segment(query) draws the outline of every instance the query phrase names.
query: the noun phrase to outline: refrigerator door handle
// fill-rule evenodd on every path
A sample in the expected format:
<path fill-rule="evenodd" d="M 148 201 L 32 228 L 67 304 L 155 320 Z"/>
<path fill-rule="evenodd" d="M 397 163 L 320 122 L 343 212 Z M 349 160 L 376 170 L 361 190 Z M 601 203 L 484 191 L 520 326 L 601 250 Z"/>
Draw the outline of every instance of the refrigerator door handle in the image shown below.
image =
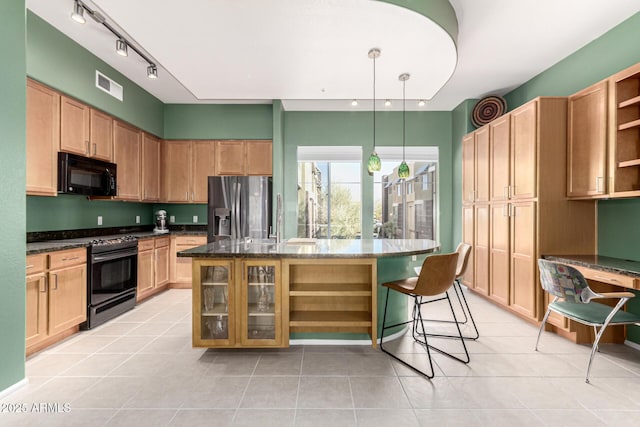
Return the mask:
<path fill-rule="evenodd" d="M 236 215 L 236 238 L 240 238 L 244 237 L 241 232 L 241 220 L 242 222 L 240 205 L 241 193 L 241 184 L 237 182 L 236 187 L 236 199 L 235 203 Z"/>

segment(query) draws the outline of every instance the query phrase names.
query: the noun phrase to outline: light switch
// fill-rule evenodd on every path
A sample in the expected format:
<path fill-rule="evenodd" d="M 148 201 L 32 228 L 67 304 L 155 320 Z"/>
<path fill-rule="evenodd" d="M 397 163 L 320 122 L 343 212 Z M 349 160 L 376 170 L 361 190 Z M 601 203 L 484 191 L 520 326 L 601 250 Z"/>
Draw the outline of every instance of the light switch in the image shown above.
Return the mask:
<path fill-rule="evenodd" d="M 193 223 L 198 223 L 198 217 L 199 216 L 195 215 L 193 217 Z"/>
<path fill-rule="evenodd" d="M 102 216 L 98 216 L 97 219 L 97 225 L 102 225 L 103 223 L 103 218 Z"/>
<path fill-rule="evenodd" d="M 140 222 L 140 217 L 138 214 L 135 218 L 136 225 L 137 224 L 141 223 Z"/>

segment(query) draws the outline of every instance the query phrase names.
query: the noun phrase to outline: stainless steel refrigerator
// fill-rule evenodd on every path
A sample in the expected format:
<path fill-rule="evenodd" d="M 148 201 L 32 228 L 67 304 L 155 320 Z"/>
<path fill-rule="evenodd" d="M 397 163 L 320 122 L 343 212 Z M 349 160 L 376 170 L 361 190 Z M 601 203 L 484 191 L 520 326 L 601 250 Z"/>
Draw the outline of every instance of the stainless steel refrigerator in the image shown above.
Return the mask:
<path fill-rule="evenodd" d="M 254 238 L 268 238 L 271 224 L 272 178 L 265 176 L 217 176 L 208 178 L 208 242 L 229 238 L 234 239 L 247 237 Z"/>

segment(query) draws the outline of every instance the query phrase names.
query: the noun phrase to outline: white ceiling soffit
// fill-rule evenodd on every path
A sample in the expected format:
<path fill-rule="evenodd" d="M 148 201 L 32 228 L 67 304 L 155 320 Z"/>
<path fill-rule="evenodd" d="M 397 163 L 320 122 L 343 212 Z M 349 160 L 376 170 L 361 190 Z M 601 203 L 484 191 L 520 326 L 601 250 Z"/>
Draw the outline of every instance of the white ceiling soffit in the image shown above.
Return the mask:
<path fill-rule="evenodd" d="M 458 33 L 456 45 L 444 30 L 420 14 L 382 1 L 364 0 L 158 0 L 86 0 L 87 5 L 100 11 L 133 42 L 157 62 L 159 79 L 151 80 L 146 78 L 146 64 L 132 52 L 126 59 L 115 54 L 115 38 L 105 29 L 89 18 L 84 26 L 70 20 L 73 0 L 25 0 L 29 9 L 165 103 L 270 103 L 274 99 L 282 99 L 285 110 L 370 110 L 372 106 L 372 61 L 366 54 L 371 47 L 379 47 L 383 52 L 377 61 L 376 110 L 402 110 L 402 86 L 397 76 L 405 71 L 412 75 L 406 84 L 407 110 L 451 110 L 466 99 L 505 93 L 530 79 L 588 43 L 640 10 L 640 0 L 450 0 L 458 19 Z M 417 100 L 431 98 L 424 107 L 417 107 Z M 391 107 L 384 107 L 384 99 L 392 99 Z M 361 103 L 354 108 L 350 104 L 353 98 Z"/>

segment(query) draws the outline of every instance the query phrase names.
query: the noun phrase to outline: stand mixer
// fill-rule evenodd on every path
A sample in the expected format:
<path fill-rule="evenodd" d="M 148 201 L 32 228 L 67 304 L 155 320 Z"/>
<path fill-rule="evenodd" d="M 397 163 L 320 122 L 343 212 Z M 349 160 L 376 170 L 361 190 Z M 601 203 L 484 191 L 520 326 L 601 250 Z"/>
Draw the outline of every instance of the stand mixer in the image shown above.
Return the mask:
<path fill-rule="evenodd" d="M 169 232 L 167 225 L 167 212 L 164 210 L 159 210 L 155 212 L 155 227 L 153 232 L 159 234 L 164 234 Z"/>

